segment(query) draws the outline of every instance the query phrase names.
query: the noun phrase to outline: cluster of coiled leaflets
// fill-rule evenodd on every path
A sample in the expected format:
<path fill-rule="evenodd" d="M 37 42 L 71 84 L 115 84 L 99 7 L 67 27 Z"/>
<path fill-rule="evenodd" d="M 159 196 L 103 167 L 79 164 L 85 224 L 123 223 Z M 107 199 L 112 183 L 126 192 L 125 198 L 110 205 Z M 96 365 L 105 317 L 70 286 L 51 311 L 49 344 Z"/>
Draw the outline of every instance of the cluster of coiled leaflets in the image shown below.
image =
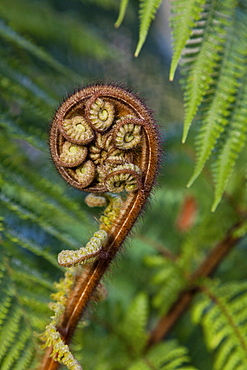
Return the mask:
<path fill-rule="evenodd" d="M 119 248 L 140 212 L 153 184 L 157 168 L 158 158 L 158 142 L 156 129 L 152 116 L 146 106 L 134 95 L 121 88 L 109 85 L 95 85 L 80 90 L 71 96 L 60 106 L 55 115 L 51 126 L 50 137 L 50 149 L 52 158 L 58 171 L 69 184 L 76 188 L 89 193 L 85 200 L 88 206 L 92 207 L 96 206 L 105 207 L 103 212 L 99 219 L 99 229 L 85 246 L 77 250 L 63 250 L 58 257 L 58 263 L 62 266 L 69 268 L 77 268 L 100 258 L 106 258 L 113 248 Z M 51 355 L 58 361 L 63 363 L 70 369 L 82 369 L 69 350 L 68 345 L 64 343 L 58 328 L 60 319 L 65 309 L 69 286 L 72 290 L 75 278 L 73 272 L 66 275 L 63 285 L 67 288 L 62 290 L 54 297 L 57 302 L 51 305 L 55 313 L 42 338 L 46 341 L 45 345 L 53 348 Z"/>

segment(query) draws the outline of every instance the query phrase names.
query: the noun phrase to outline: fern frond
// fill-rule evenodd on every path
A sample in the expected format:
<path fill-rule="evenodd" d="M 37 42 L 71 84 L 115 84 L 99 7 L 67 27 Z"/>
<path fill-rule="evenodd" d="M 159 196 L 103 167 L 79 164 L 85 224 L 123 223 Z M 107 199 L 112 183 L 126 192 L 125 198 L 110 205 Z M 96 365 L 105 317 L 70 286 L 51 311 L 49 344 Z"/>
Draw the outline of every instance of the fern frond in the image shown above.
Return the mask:
<path fill-rule="evenodd" d="M 30 160 L 23 155 L 16 156 L 12 158 L 11 154 L 19 152 L 20 149 L 18 145 L 10 140 L 9 136 L 7 135 L 0 139 L 1 152 L 0 155 L 0 172 L 4 173 L 6 180 L 9 179 L 24 185 L 30 192 L 35 193 L 38 191 L 40 196 L 45 197 L 46 201 L 55 205 L 61 211 L 72 217 L 82 224 L 81 225 L 88 223 L 88 219 L 78 203 L 68 197 L 65 193 L 65 188 L 61 182 L 61 184 L 55 183 L 49 180 L 41 173 L 40 168 L 34 168 L 30 172 Z M 30 144 L 34 144 L 31 149 L 37 145 L 36 136 L 32 136 L 27 131 L 24 134 L 25 141 L 28 141 L 28 138 L 31 138 Z M 48 154 L 47 149 L 43 142 L 39 141 L 42 146 L 41 148 L 45 155 Z M 8 126 L 13 122 L 7 121 L 4 127 Z M 19 130 L 16 137 L 20 139 Z M 18 126 L 16 123 L 15 126 L 18 131 Z M 0 126 L 1 128 L 1 121 Z"/>
<path fill-rule="evenodd" d="M 218 205 L 221 199 L 232 171 L 240 152 L 241 152 L 246 144 L 247 138 L 247 131 L 246 118 L 247 110 L 246 106 L 247 96 L 247 73 L 242 81 L 242 87 L 239 92 L 237 98 L 237 102 L 232 113 L 231 122 L 225 141 L 222 147 L 219 152 L 216 160 L 213 164 L 213 170 L 215 186 L 215 195 L 214 202 L 212 206 L 212 211 L 214 211 Z M 247 48 L 247 42 L 246 44 L 246 50 Z"/>
<path fill-rule="evenodd" d="M 5 178 L 0 167 L 0 179 L 1 189 L 0 202 L 7 208 L 16 214 L 22 219 L 28 219 L 42 227 L 48 233 L 58 238 L 58 239 L 72 248 L 76 248 L 81 240 L 81 236 L 86 234 L 86 229 L 85 224 L 82 224 L 75 219 L 75 217 L 71 217 L 66 211 L 57 206 L 50 203 L 47 199 L 45 195 L 40 192 L 30 192 L 28 187 L 18 186 L 7 177 Z M 6 186 L 6 180 L 8 180 L 8 186 Z M 37 196 L 40 202 L 36 202 Z M 74 233 L 74 237 L 70 235 Z"/>
<path fill-rule="evenodd" d="M 189 365 L 189 358 L 187 349 L 181 346 L 179 346 L 177 342 L 172 340 L 167 342 L 158 344 L 148 351 L 147 355 L 142 359 L 137 361 L 127 369 L 130 370 L 149 370 L 150 368 L 154 369 L 171 370 L 179 369 L 180 370 L 197 370 L 194 367 Z"/>
<path fill-rule="evenodd" d="M 192 36 L 186 46 L 183 64 L 184 70 L 188 70 L 186 73 L 185 90 L 184 94 L 185 102 L 185 110 L 184 129 L 182 141 L 185 142 L 193 119 L 203 98 L 207 93 L 214 80 L 213 75 L 220 62 L 222 49 L 227 39 L 227 32 L 232 23 L 232 16 L 234 12 L 235 0 L 218 1 L 214 0 L 205 4 L 205 11 L 201 13 L 201 17 L 193 31 L 194 37 Z"/>
<path fill-rule="evenodd" d="M 180 0 L 173 0 L 172 3 L 172 15 L 170 20 L 171 24 L 172 35 L 173 41 L 173 55 L 170 70 L 170 80 L 173 80 L 175 72 L 177 67 L 183 50 L 192 32 L 192 30 L 195 26 L 196 21 L 200 18 L 203 7 L 205 4 L 206 0 L 191 0 L 186 2 L 186 6 L 184 6 L 184 2 Z"/>
<path fill-rule="evenodd" d="M 4 370 L 19 370 L 34 369 L 37 364 L 38 344 L 33 332 L 43 330 L 49 311 L 47 305 L 49 293 L 53 290 L 51 281 L 46 272 L 42 270 L 44 266 L 42 259 L 35 254 L 35 250 L 31 248 L 33 253 L 29 250 L 28 254 L 20 251 L 21 247 L 16 239 L 10 236 L 4 222 L 1 228 L 2 233 L 1 238 L 0 261 L 0 339 L 1 343 L 0 350 L 0 368 Z"/>
<path fill-rule="evenodd" d="M 125 16 L 125 15 L 129 1 L 130 0 L 121 0 L 119 11 L 119 14 L 116 22 L 115 23 L 115 27 L 118 28 L 121 24 Z"/>
<path fill-rule="evenodd" d="M 0 324 L 0 338 L 1 342 L 0 353 L 0 368 L 6 370 L 15 368 L 21 369 L 25 366 L 30 366 L 33 361 L 35 352 L 35 346 L 34 341 L 29 342 L 33 335 L 32 330 L 27 324 L 22 310 L 14 296 L 14 292 L 9 285 L 5 276 L 0 286 L 1 288 L 1 301 Z M 29 343 L 29 346 L 25 346 Z"/>
<path fill-rule="evenodd" d="M 177 298 L 179 293 L 185 285 L 185 281 L 182 269 L 177 265 L 175 261 L 168 260 L 163 256 L 149 256 L 145 258 L 146 265 L 149 267 L 156 268 L 157 270 L 153 275 L 152 280 L 152 284 L 156 287 L 157 291 L 154 295 L 152 302 L 153 306 L 158 309 L 161 315 L 163 315 L 166 313 Z"/>
<path fill-rule="evenodd" d="M 246 71 L 245 62 L 247 46 L 246 29 L 241 23 L 236 21 L 229 34 L 222 61 L 215 93 L 211 104 L 208 109 L 206 116 L 202 118 L 202 126 L 196 140 L 198 156 L 194 172 L 188 184 L 189 187 L 200 174 L 206 161 L 209 157 L 216 144 L 217 140 L 225 130 L 234 130 L 234 125 L 229 127 L 229 116 L 232 123 L 237 118 L 230 115 L 233 102 L 235 102 L 237 98 L 241 98 L 239 89 L 244 88 L 244 75 Z M 217 190 L 217 199 L 219 199 L 219 193 Z M 239 122 L 240 128 L 244 124 Z M 228 178 L 229 172 L 225 174 Z M 237 29 L 238 22 L 240 24 Z M 238 41 L 240 37 L 241 42 Z"/>
<path fill-rule="evenodd" d="M 57 267 L 57 261 L 56 257 L 48 252 L 44 249 L 41 248 L 41 246 L 17 233 L 18 232 L 10 231 L 6 230 L 5 233 L 6 239 L 12 244 L 20 246 L 25 250 L 29 251 L 34 254 L 38 256 L 42 257 L 55 267 Z M 9 249 L 8 243 L 5 244 L 6 249 Z M 11 246 L 10 249 L 11 251 Z"/>
<path fill-rule="evenodd" d="M 133 300 L 131 305 L 128 310 L 121 324 L 120 332 L 121 332 L 127 345 L 131 348 L 135 355 L 139 354 L 143 349 L 146 344 L 147 338 L 147 333 L 145 332 L 147 324 L 148 314 L 148 301 L 146 296 L 142 292 Z"/>
<path fill-rule="evenodd" d="M 140 0 L 139 16 L 140 20 L 139 39 L 135 52 L 135 56 L 136 58 L 139 54 L 141 49 L 146 39 L 151 22 L 153 19 L 157 10 L 160 5 L 162 0 Z"/>
<path fill-rule="evenodd" d="M 236 282 L 223 285 L 208 283 L 203 289 L 204 296 L 195 306 L 193 310 L 192 316 L 195 323 L 199 323 L 203 326 L 206 343 L 209 349 L 216 350 L 216 355 L 214 365 L 214 370 L 242 370 L 246 369 L 247 363 L 247 315 L 246 311 L 247 299 L 247 282 Z"/>

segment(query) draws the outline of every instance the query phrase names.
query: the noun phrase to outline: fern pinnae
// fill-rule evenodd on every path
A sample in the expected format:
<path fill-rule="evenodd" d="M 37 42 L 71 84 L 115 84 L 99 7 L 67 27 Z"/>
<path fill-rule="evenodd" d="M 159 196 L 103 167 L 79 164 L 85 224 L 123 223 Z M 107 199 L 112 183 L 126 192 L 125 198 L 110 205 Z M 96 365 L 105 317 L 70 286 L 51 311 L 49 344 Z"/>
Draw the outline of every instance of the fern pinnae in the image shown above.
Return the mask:
<path fill-rule="evenodd" d="M 231 123 L 230 123 L 226 139 L 217 157 L 216 161 L 213 165 L 213 170 L 215 186 L 215 193 L 214 202 L 212 206 L 212 211 L 215 211 L 221 199 L 232 171 L 240 152 L 241 152 L 246 144 L 247 138 L 246 113 L 247 113 L 246 105 L 247 95 L 247 76 L 246 72 L 244 77 L 242 72 L 238 77 L 241 82 L 241 85 L 236 99 L 238 103 L 235 106 L 230 118 Z M 247 51 L 247 39 L 246 34 L 247 30 L 245 27 L 242 34 L 242 39 L 236 44 L 240 44 L 241 48 L 236 55 L 236 64 L 244 73 L 246 66 L 245 62 Z M 237 35 L 241 35 L 239 31 Z"/>
<path fill-rule="evenodd" d="M 247 320 L 246 309 L 247 296 L 246 291 L 247 287 L 245 282 L 239 283 L 230 283 L 223 285 L 219 285 L 219 283 L 207 281 L 202 288 L 204 295 L 203 299 L 196 304 L 193 310 L 193 320 L 197 323 L 201 323 L 203 327 L 207 345 L 212 350 L 217 350 L 214 365 L 214 370 L 233 370 L 237 369 L 242 370 L 246 369 L 247 359 L 247 347 L 246 324 Z"/>
<path fill-rule="evenodd" d="M 118 17 L 116 21 L 114 26 L 117 28 L 122 24 L 123 19 L 124 19 L 127 8 L 129 1 L 130 0 L 121 0 L 121 3 L 120 4 Z"/>
<path fill-rule="evenodd" d="M 189 363 L 190 360 L 187 349 L 181 346 L 174 340 L 169 340 L 171 341 L 166 341 L 158 344 L 151 348 L 143 358 L 137 361 L 131 366 L 127 370 L 146 370 L 151 369 L 173 370 L 177 369 L 186 370 L 196 370 L 195 366 L 190 366 Z"/>
<path fill-rule="evenodd" d="M 202 32 L 202 39 L 199 53 L 193 57 L 193 62 L 191 62 L 191 58 L 189 58 L 189 72 L 186 73 L 185 90 L 185 111 L 184 128 L 182 142 L 185 142 L 192 122 L 204 97 L 207 93 L 214 80 L 213 73 L 220 62 L 221 57 L 220 54 L 227 38 L 227 31 L 231 24 L 231 17 L 234 10 L 235 0 L 227 0 L 223 4 L 213 0 L 212 3 L 207 4 L 206 10 L 199 21 L 204 20 L 203 31 L 200 26 L 200 35 Z M 186 50 L 183 64 L 186 66 Z M 195 28 L 193 32 L 197 33 L 197 28 Z M 187 45 L 190 46 L 190 40 Z"/>
<path fill-rule="evenodd" d="M 140 1 L 139 16 L 140 20 L 139 39 L 139 40 L 134 54 L 136 58 L 139 54 L 144 43 L 146 39 L 151 22 L 153 19 L 157 10 L 160 5 L 162 1 L 163 0 L 138 0 Z"/>
<path fill-rule="evenodd" d="M 32 334 L 32 333 L 29 328 L 25 327 L 21 331 L 17 341 L 15 341 L 14 346 L 12 346 L 5 357 L 2 363 L 1 368 L 3 370 L 12 370 L 14 363 L 19 360 L 18 359 L 20 355 L 23 351 L 27 342 Z"/>
<path fill-rule="evenodd" d="M 181 0 L 175 0 L 171 2 L 172 8 L 171 24 L 173 43 L 173 55 L 170 70 L 170 74 L 169 76 L 170 80 L 173 80 L 182 52 L 191 34 L 193 28 L 196 22 L 199 18 L 201 12 L 206 0 L 191 0 L 186 2 L 186 8 Z"/>
<path fill-rule="evenodd" d="M 34 359 L 34 352 L 35 350 L 33 340 L 32 338 L 28 338 L 30 339 L 25 343 L 25 347 L 21 354 L 12 367 L 12 369 L 10 370 L 21 370 L 32 369 L 34 365 L 35 360 Z"/>
<path fill-rule="evenodd" d="M 1 364 L 8 349 L 12 347 L 13 343 L 15 342 L 15 338 L 20 329 L 22 318 L 22 313 L 21 309 L 17 305 L 15 301 L 16 300 L 12 300 L 12 304 L 8 311 L 8 313 L 3 323 L 3 328 L 1 332 L 0 341 L 1 339 L 0 360 L 0 364 Z M 8 335 L 5 334 L 8 333 Z"/>
<path fill-rule="evenodd" d="M 148 318 L 148 304 L 147 295 L 141 293 L 136 296 L 128 310 L 124 319 L 121 326 L 121 332 L 123 336 L 126 341 L 127 345 L 130 345 L 135 355 L 141 353 L 146 344 L 147 338 L 147 333 L 145 332 Z"/>
<path fill-rule="evenodd" d="M 228 130 L 229 120 L 230 113 L 233 101 L 235 101 L 240 82 L 243 76 L 244 71 L 243 64 L 237 62 L 243 52 L 236 38 L 232 34 L 232 27 L 229 31 L 228 40 L 226 45 L 217 83 L 217 88 L 209 107 L 206 116 L 202 118 L 202 126 L 196 139 L 197 151 L 198 154 L 195 168 L 187 186 L 191 186 L 201 172 L 207 160 L 210 156 L 218 138 L 222 135 L 223 131 Z M 233 63 L 236 66 L 233 73 L 231 72 Z M 244 56 L 242 54 L 242 61 Z M 236 84 L 236 78 L 238 82 Z"/>

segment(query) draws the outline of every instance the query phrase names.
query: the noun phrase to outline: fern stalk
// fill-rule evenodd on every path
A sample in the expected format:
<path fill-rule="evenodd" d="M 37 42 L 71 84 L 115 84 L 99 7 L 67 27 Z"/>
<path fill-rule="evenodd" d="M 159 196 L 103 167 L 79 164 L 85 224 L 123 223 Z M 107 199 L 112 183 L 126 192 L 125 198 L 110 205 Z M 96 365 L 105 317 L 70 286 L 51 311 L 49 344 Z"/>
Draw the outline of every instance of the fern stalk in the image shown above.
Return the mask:
<path fill-rule="evenodd" d="M 95 233 L 85 248 L 74 251 L 70 250 L 62 251 L 58 257 L 58 261 L 61 266 L 74 268 L 82 263 L 89 263 L 89 267 L 75 276 L 73 286 L 65 299 L 59 300 L 55 305 L 55 315 L 44 334 L 48 348 L 41 365 L 42 370 L 54 370 L 59 366 L 58 362 L 66 361 L 66 366 L 71 360 L 71 370 L 78 369 L 77 363 L 68 351 L 68 346 L 77 325 L 99 283 L 139 215 L 150 193 L 155 179 L 159 157 L 159 146 L 157 132 L 151 115 L 146 107 L 135 96 L 120 88 L 109 85 L 96 85 L 80 90 L 66 100 L 60 107 L 55 115 L 51 128 L 50 137 L 50 147 L 53 160 L 58 170 L 65 180 L 72 185 L 90 193 L 86 199 L 87 205 L 92 206 L 104 205 L 109 202 L 100 220 L 100 230 Z M 117 194 L 125 190 L 128 194 L 124 200 Z M 84 150 L 85 141 L 89 145 L 90 150 Z M 69 118 L 72 108 L 75 112 L 73 117 Z M 133 149 L 135 157 L 129 155 Z M 60 315 L 56 314 L 58 308 Z M 81 155 L 83 149 L 85 154 Z M 96 177 L 96 167 L 98 172 Z"/>

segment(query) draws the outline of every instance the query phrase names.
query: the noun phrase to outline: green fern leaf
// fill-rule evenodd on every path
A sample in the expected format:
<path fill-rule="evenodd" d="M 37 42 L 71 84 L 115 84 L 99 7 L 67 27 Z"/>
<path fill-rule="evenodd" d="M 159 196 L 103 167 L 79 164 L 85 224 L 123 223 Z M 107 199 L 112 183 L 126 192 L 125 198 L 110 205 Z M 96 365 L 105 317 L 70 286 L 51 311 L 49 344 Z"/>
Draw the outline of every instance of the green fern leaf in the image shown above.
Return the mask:
<path fill-rule="evenodd" d="M 130 0 L 121 0 L 119 11 L 119 14 L 116 22 L 115 23 L 115 27 L 118 28 L 121 24 L 124 18 L 127 8 L 129 1 Z"/>
<path fill-rule="evenodd" d="M 146 344 L 147 336 L 145 331 L 147 323 L 148 313 L 148 303 L 147 298 L 142 292 L 133 300 L 131 305 L 128 310 L 124 319 L 121 326 L 120 331 L 124 337 L 127 343 L 135 354 L 139 354 L 143 349 Z"/>
<path fill-rule="evenodd" d="M 170 80 L 173 80 L 175 72 L 177 67 L 183 50 L 191 34 L 192 30 L 195 25 L 196 21 L 200 18 L 202 10 L 206 0 L 191 0 L 186 2 L 186 6 L 181 0 L 176 0 L 171 3 L 172 7 L 171 12 L 172 10 L 171 24 L 173 43 L 173 54 L 170 71 Z"/>
<path fill-rule="evenodd" d="M 134 56 L 137 57 L 139 54 L 141 49 L 146 39 L 150 25 L 150 24 L 154 17 L 157 10 L 160 5 L 162 0 L 140 0 L 140 11 L 139 9 L 140 17 L 140 22 L 139 39 Z"/>
<path fill-rule="evenodd" d="M 214 370 L 242 370 L 246 369 L 247 363 L 247 315 L 246 311 L 247 297 L 247 282 L 238 282 L 236 283 L 230 283 L 223 285 L 209 283 L 203 288 L 204 296 L 195 306 L 193 310 L 192 316 L 195 323 L 199 323 L 203 326 L 206 343 L 209 349 L 217 351 L 214 364 Z"/>
<path fill-rule="evenodd" d="M 142 359 L 137 361 L 128 368 L 128 370 L 149 370 L 150 368 L 160 370 L 173 370 L 177 369 L 182 370 L 196 370 L 194 367 L 189 365 L 189 361 L 190 359 L 188 355 L 188 351 L 183 347 L 178 345 L 177 341 L 166 341 L 168 342 L 158 344 L 148 351 L 147 355 Z"/>
<path fill-rule="evenodd" d="M 188 184 L 188 188 L 192 184 L 199 175 L 216 144 L 218 139 L 225 130 L 230 131 L 232 127 L 234 131 L 234 125 L 229 127 L 229 119 L 233 122 L 236 118 L 230 115 L 232 108 L 232 103 L 236 101 L 236 97 L 239 98 L 238 91 L 243 85 L 243 80 L 245 72 L 245 62 L 247 46 L 246 27 L 242 27 L 243 31 L 239 32 L 241 26 L 238 26 L 238 19 L 236 19 L 233 25 L 233 28 L 229 30 L 228 38 L 224 53 L 214 96 L 212 98 L 212 103 L 205 103 L 205 105 L 209 105 L 207 113 L 201 120 L 202 127 L 196 140 L 197 150 L 197 160 L 194 172 Z M 220 192 L 220 188 L 218 188 L 216 197 L 218 202 L 221 197 Z M 223 170 L 227 178 L 230 172 Z M 221 186 L 222 190 L 224 188 L 222 175 Z M 215 182 L 219 184 L 219 180 Z"/>
<path fill-rule="evenodd" d="M 33 339 L 28 338 L 30 339 L 25 342 L 25 346 L 22 352 L 16 360 L 11 369 L 12 370 L 25 370 L 29 368 L 30 369 L 31 364 L 33 356 Z"/>
<path fill-rule="evenodd" d="M 152 280 L 152 284 L 156 287 L 157 291 L 154 295 L 152 302 L 154 307 L 160 311 L 160 315 L 164 315 L 168 311 L 172 304 L 177 299 L 179 292 L 183 289 L 185 285 L 184 274 L 183 270 L 173 261 L 167 259 L 163 256 L 148 256 L 145 260 L 146 264 L 150 267 L 157 267 L 157 272 L 153 276 Z"/>
<path fill-rule="evenodd" d="M 46 272 L 42 271 L 42 262 L 38 255 L 36 256 L 39 261 L 39 265 L 35 259 L 35 255 L 29 252 L 29 256 L 25 260 L 25 255 L 18 245 L 13 245 L 17 242 L 11 239 L 4 223 L 2 229 L 0 256 L 0 340 L 1 344 L 0 349 L 0 368 L 4 370 L 10 370 L 14 369 L 19 370 L 34 369 L 37 361 L 36 354 L 39 353 L 37 340 L 34 337 L 34 331 L 43 331 L 49 312 L 47 305 L 49 299 L 49 295 L 52 290 L 52 285 L 51 280 L 48 280 Z M 15 248 L 10 248 L 11 244 Z"/>
<path fill-rule="evenodd" d="M 247 132 L 246 117 L 247 111 L 246 107 L 247 93 L 247 74 L 242 80 L 242 88 L 238 94 L 237 99 L 237 103 L 232 114 L 231 118 L 231 122 L 227 136 L 223 146 L 220 150 L 216 160 L 213 166 L 213 170 L 215 185 L 215 197 L 214 202 L 212 207 L 212 211 L 214 211 L 218 205 L 221 199 L 232 171 L 237 159 L 239 154 L 243 149 L 246 143 L 247 139 Z M 245 50 L 246 52 L 247 45 Z"/>
<path fill-rule="evenodd" d="M 185 103 L 185 111 L 184 128 L 182 141 L 185 142 L 193 119 L 203 98 L 207 93 L 214 80 L 213 78 L 213 74 L 221 59 L 220 55 L 227 38 L 227 33 L 232 21 L 232 15 L 234 10 L 235 0 L 229 0 L 225 1 L 213 1 L 211 5 L 210 3 L 198 22 L 198 25 L 193 32 L 197 38 L 192 37 L 185 50 L 185 56 L 183 64 L 184 70 L 189 69 L 186 73 L 185 91 L 184 95 Z M 199 24 L 203 24 L 203 28 L 199 27 Z M 195 48 L 195 42 L 197 43 Z"/>

